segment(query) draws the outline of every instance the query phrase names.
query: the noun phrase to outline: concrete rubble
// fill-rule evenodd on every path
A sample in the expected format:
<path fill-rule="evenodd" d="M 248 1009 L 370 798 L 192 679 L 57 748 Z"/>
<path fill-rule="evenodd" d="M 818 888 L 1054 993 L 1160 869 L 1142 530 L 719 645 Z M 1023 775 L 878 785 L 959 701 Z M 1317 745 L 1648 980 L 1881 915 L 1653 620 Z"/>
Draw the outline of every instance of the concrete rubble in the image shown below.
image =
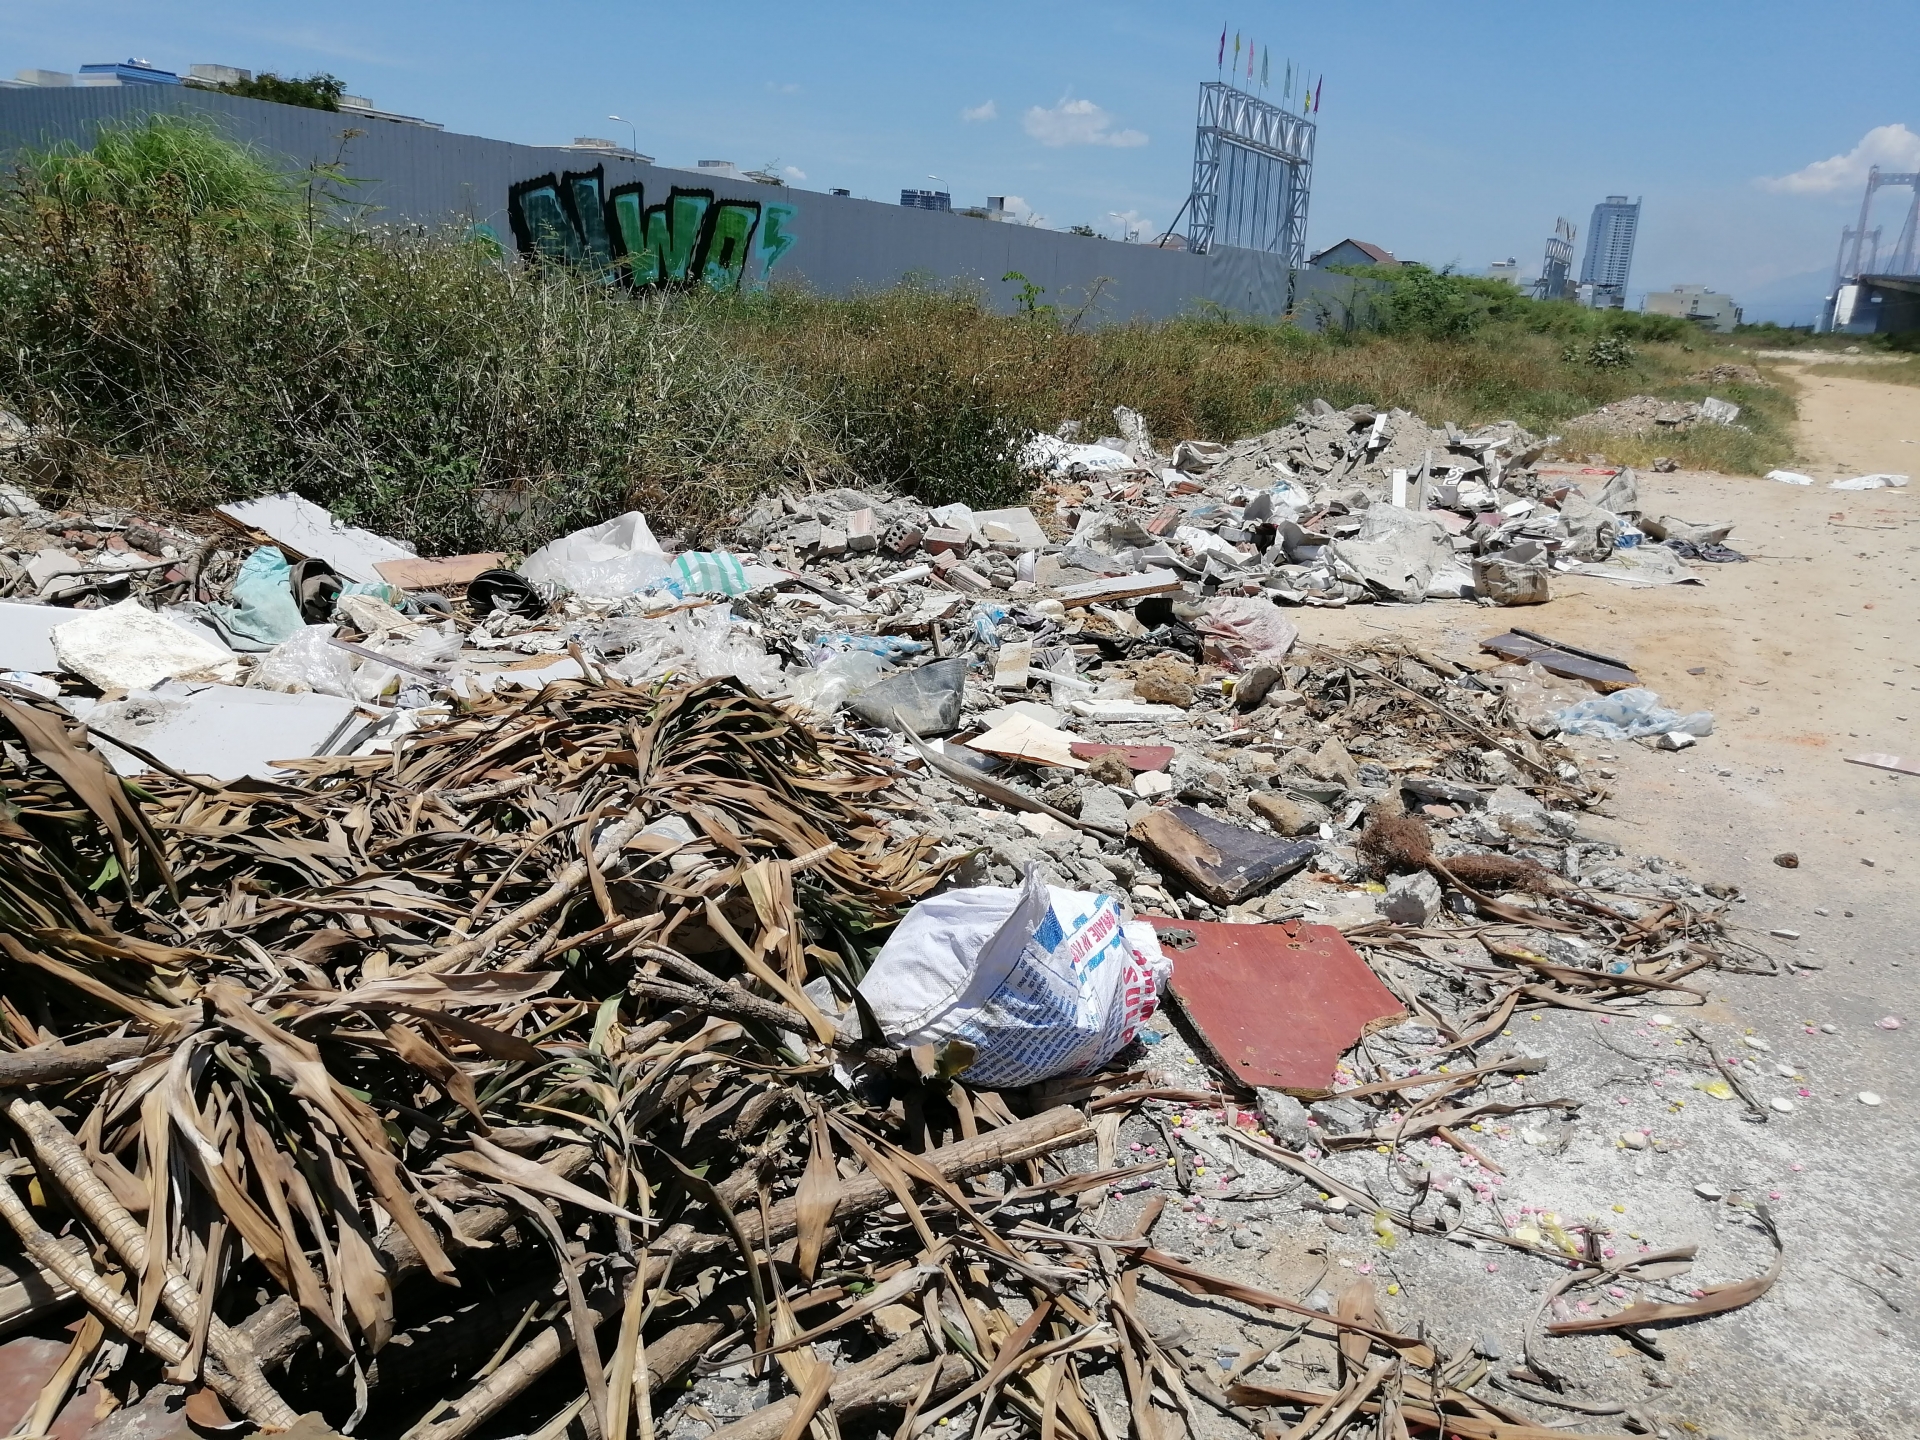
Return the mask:
<path fill-rule="evenodd" d="M 1337 652 L 1300 642 L 1299 609 L 1367 604 L 1543 604 L 1556 571 L 1696 577 L 1660 539 L 1724 549 L 1728 526 L 1643 514 L 1631 471 L 1553 463 L 1546 440 L 1506 423 L 1467 433 L 1401 412 L 1315 403 L 1275 430 L 1237 443 L 1158 446 L 1137 413 L 1116 411 L 1117 437 L 1034 436 L 1024 448 L 1033 503 L 986 510 L 845 488 L 767 497 L 741 518 L 728 550 L 674 553 L 637 514 L 554 539 L 515 571 L 493 556 L 424 558 L 289 496 L 220 507 L 225 522 L 47 511 L 24 492 L 0 517 L 0 775 L 46 802 L 79 772 L 55 754 L 97 756 L 154 815 L 218 817 L 154 834 L 191 898 L 126 952 L 163 968 L 168 1005 L 220 1009 L 232 1044 L 268 1022 L 224 990 L 241 973 L 277 1006 L 381 1018 L 348 1038 L 420 1067 L 440 1090 L 397 1097 L 387 1129 L 437 1166 L 418 1213 L 376 1186 L 381 1241 L 364 1262 L 398 1278 L 460 1206 L 492 1206 L 539 1277 L 500 1325 L 471 1315 L 479 1350 L 450 1352 L 429 1387 L 456 1400 L 372 1428 L 421 1440 L 513 1433 L 628 1439 L 600 1366 L 562 1358 L 643 1318 L 633 1294 L 672 1280 L 673 1329 L 648 1334 L 653 1434 L 768 1440 L 863 1417 L 988 1424 L 1101 1440 L 1107 1414 L 1154 1406 L 1152 1374 L 1224 1417 L 1356 1414 L 1534 1440 L 1561 1414 L 1540 1338 L 1478 1320 L 1450 1361 L 1374 1311 L 1395 1245 L 1494 1253 L 1577 1287 L 1542 1314 L 1548 1336 L 1633 1327 L 1643 1307 L 1712 1314 L 1677 1267 L 1619 1259 L 1605 1218 L 1512 1220 L 1485 1146 L 1520 1129 L 1543 1158 L 1577 1125 L 1581 1101 L 1530 1081 L 1547 1061 L 1505 1040 L 1514 1020 L 1560 1007 L 1657 1027 L 1665 1002 L 1703 997 L 1709 970 L 1766 966 L 1725 924 L 1738 893 L 1640 855 L 1598 814 L 1606 792 L 1557 716 L 1677 749 L 1712 731 L 1712 716 L 1672 716 L 1649 691 L 1587 681 L 1555 649 L 1441 654 L 1395 639 Z M 1122 1047 L 1094 1071 L 1015 1088 L 968 1087 L 979 1035 L 955 1029 L 928 1045 L 864 1033 L 851 991 L 882 932 L 919 900 L 958 888 L 1028 887 L 1150 925 L 1173 974 L 1167 1011 L 1142 994 Z M 413 1287 L 361 1313 L 320 1305 L 298 1265 L 247 1281 L 307 1316 L 299 1357 L 331 1424 L 403 1390 L 408 1360 L 362 1370 L 392 1299 L 422 1346 L 442 1317 Z M 637 1109 L 657 1138 L 630 1150 L 503 1105 L 490 1077 L 542 1058 L 609 1075 L 622 1046 L 678 1075 Z M 660 814 L 570 792 L 583 773 L 646 790 L 665 750 L 701 730 L 806 817 L 746 830 L 718 799 L 746 781 L 699 772 Z M 1291 1227 L 1324 1225 L 1370 1258 L 1289 1300 L 1195 1270 L 1219 1246 L 1266 1255 Z M 1249 1338 L 1253 1313 L 1307 1319 L 1305 1349 L 1221 1349 L 1140 1323 L 1130 1277 L 1143 1268 L 1204 1296 Z M 1336 1005 L 1304 1051 L 1280 1014 L 1236 1012 L 1231 968 L 1198 987 L 1203 965 L 1287 965 L 1286 948 L 1309 949 Z M 271 544 L 302 623 L 269 650 L 230 649 L 233 587 Z M 41 929 L 74 975 L 130 917 L 112 908 Z M 208 1354 L 205 1390 L 267 1425 L 281 1370 L 251 1388 Z M 668 1232 L 704 1270 L 649 1251 L 654 1201 L 706 1217 Z M 1262 1077 L 1238 1075 L 1227 1023 L 1257 1031 Z M 514 1410 L 516 1371 L 577 1375 Z M 572 886 L 556 919 L 522 905 L 544 877 Z M 1034 1139 L 943 1170 L 943 1157 L 1039 1126 Z M 631 989 L 573 993 L 596 965 L 635 971 Z M 159 1002 L 127 995 L 121 1025 L 146 1038 Z M 1701 1083 L 1746 1075 L 1700 1039 Z M 1373 1188 L 1357 1162 L 1385 1155 L 1401 1188 Z M 758 1268 L 800 1288 L 769 1310 Z M 656 1154 L 697 1153 L 718 1185 Z M 1730 1223 L 1771 1236 L 1771 1220 L 1729 1207 Z M 147 1190 L 114 1161 L 110 1190 Z"/>

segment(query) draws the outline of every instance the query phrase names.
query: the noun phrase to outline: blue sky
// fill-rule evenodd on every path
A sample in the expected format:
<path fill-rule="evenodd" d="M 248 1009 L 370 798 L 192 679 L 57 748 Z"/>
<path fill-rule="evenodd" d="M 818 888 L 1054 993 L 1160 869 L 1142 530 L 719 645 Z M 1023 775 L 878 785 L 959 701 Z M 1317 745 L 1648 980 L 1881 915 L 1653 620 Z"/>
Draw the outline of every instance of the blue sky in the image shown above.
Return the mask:
<path fill-rule="evenodd" d="M 1212 78 L 1221 22 L 1273 48 L 1276 80 L 1288 57 L 1325 77 L 1309 239 L 1315 249 L 1351 234 L 1408 257 L 1475 271 L 1512 254 L 1530 274 L 1559 214 L 1586 228 L 1590 206 L 1608 192 L 1645 197 L 1633 291 L 1695 281 L 1735 294 L 1754 318 L 1808 319 L 1825 287 L 1841 227 L 1857 210 L 1866 164 L 1920 170 L 1920 94 L 1908 55 L 1913 5 L 1836 0 L 1817 6 L 1773 0 L 1620 0 L 1584 5 L 1375 0 L 1367 5 L 1240 3 L 1226 10 L 1122 0 L 956 0 L 946 5 L 735 2 L 725 5 L 499 0 L 335 0 L 324 7 L 281 0 L 15 0 L 0 10 L 0 73 L 138 56 L 173 70 L 201 60 L 294 74 L 328 69 L 383 107 L 437 119 L 455 130 L 538 144 L 626 132 L 608 113 L 633 120 L 641 149 L 673 165 L 710 157 L 792 169 L 798 185 L 887 199 L 936 175 L 958 203 L 1014 195 L 1050 224 L 1166 226 L 1188 191 L 1197 81 Z M 1907 194 L 1883 192 L 1889 242 Z"/>

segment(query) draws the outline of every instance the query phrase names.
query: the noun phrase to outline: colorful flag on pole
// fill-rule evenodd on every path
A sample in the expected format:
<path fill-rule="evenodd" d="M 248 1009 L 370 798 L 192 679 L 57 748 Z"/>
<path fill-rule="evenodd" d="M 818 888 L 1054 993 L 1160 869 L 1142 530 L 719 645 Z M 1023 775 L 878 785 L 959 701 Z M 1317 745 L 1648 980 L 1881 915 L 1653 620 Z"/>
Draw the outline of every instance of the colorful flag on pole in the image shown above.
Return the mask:
<path fill-rule="evenodd" d="M 1234 52 L 1233 50 L 1236 74 L 1237 72 L 1242 45 L 1241 34 L 1236 31 L 1234 39 Z"/>
<path fill-rule="evenodd" d="M 1263 50 L 1260 81 L 1263 90 L 1268 87 L 1270 80 L 1270 61 L 1271 57 L 1270 46 Z"/>
<path fill-rule="evenodd" d="M 1216 64 L 1217 70 L 1224 67 L 1225 50 L 1227 29 L 1223 22 L 1223 28 L 1219 43 L 1219 51 Z"/>
<path fill-rule="evenodd" d="M 1248 44 L 1246 79 L 1248 83 L 1252 83 L 1254 72 L 1254 53 L 1255 47 L 1251 39 Z"/>
<path fill-rule="evenodd" d="M 1320 106 L 1321 87 L 1325 81 L 1323 76 L 1316 82 L 1314 96 L 1313 108 L 1316 114 Z"/>
<path fill-rule="evenodd" d="M 1294 76 L 1293 63 L 1289 61 L 1286 66 L 1285 75 L 1284 98 L 1291 99 L 1293 94 Z"/>

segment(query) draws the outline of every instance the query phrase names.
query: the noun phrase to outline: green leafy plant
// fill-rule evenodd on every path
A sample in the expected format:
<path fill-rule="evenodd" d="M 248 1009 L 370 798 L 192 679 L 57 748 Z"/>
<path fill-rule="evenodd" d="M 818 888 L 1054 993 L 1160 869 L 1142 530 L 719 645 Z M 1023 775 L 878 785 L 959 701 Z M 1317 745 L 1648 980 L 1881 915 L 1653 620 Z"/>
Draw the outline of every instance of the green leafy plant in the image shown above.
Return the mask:
<path fill-rule="evenodd" d="M 269 71 L 248 80 L 225 83 L 216 87 L 226 93 L 261 100 L 328 111 L 339 111 L 346 84 L 329 73 L 318 73 L 305 77 L 281 77 Z"/>
<path fill-rule="evenodd" d="M 1575 342 L 1565 347 L 1561 358 L 1566 363 L 1583 365 L 1598 370 L 1617 370 L 1632 367 L 1638 358 L 1638 350 L 1620 334 L 1600 336 L 1584 342 Z"/>

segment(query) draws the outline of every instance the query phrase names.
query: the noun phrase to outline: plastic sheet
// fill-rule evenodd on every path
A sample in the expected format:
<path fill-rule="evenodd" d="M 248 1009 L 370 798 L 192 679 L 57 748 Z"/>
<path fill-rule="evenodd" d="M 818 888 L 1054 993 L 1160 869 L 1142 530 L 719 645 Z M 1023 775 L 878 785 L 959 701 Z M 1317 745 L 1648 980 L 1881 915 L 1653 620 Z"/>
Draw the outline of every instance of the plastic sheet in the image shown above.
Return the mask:
<path fill-rule="evenodd" d="M 823 717 L 830 716 L 842 706 L 851 693 L 873 682 L 892 668 L 879 655 L 856 650 L 835 653 L 813 668 L 790 671 L 786 677 L 787 694 L 797 703 Z"/>
<path fill-rule="evenodd" d="M 232 586 L 233 604 L 208 607 L 213 617 L 227 636 L 242 643 L 250 641 L 264 649 L 282 644 L 300 631 L 304 623 L 291 586 L 291 566 L 279 548 L 268 546 L 255 549 L 242 564 Z"/>
<path fill-rule="evenodd" d="M 761 694 L 774 694 L 785 684 L 779 661 L 768 655 L 760 641 L 735 629 L 726 605 L 716 604 L 678 612 L 658 619 L 638 619 L 625 622 L 623 637 L 629 642 L 626 656 L 611 669 L 616 678 L 629 683 L 641 683 L 671 675 L 711 678 L 731 676 Z"/>
<path fill-rule="evenodd" d="M 1673 733 L 1703 737 L 1713 734 L 1713 713 L 1705 711 L 1684 715 L 1662 706 L 1656 693 L 1642 687 L 1633 687 L 1584 700 L 1560 712 L 1556 718 L 1562 733 L 1614 740 L 1638 738 Z"/>
<path fill-rule="evenodd" d="M 308 625 L 255 662 L 247 681 L 249 687 L 293 694 L 310 692 L 355 699 L 354 666 L 351 654 L 329 643 L 338 627 L 332 624 Z"/>
<path fill-rule="evenodd" d="M 641 592 L 652 582 L 671 574 L 672 562 L 655 540 L 643 513 L 629 512 L 613 520 L 575 532 L 538 549 L 523 562 L 519 572 L 526 580 L 590 598 L 615 599 Z"/>

